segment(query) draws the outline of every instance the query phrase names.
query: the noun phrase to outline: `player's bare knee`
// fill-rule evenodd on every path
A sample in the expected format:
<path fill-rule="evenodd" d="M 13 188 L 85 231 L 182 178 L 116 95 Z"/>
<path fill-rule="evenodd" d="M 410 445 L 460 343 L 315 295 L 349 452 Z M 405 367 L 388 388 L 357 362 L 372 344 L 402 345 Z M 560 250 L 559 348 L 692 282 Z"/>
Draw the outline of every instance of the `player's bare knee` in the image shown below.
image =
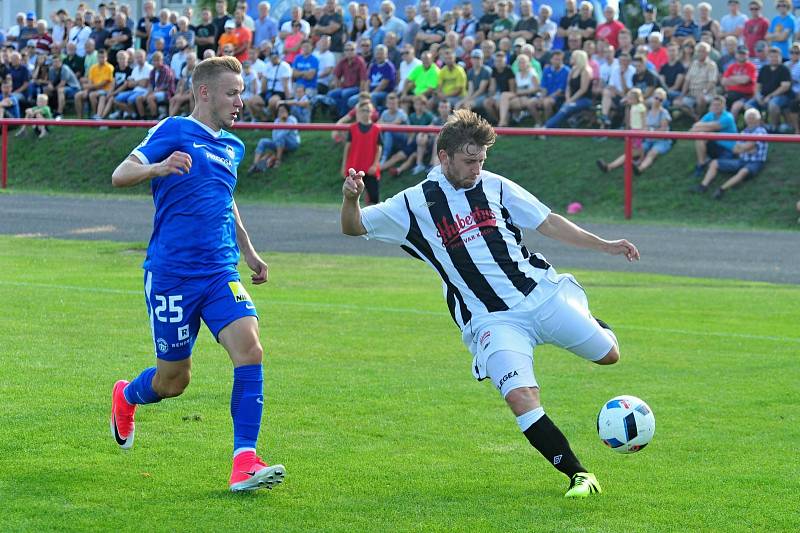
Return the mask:
<path fill-rule="evenodd" d="M 520 415 L 537 408 L 541 406 L 539 391 L 538 387 L 518 387 L 508 392 L 505 397 L 507 403 L 515 415 Z"/>
<path fill-rule="evenodd" d="M 619 361 L 620 355 L 617 345 L 613 345 L 607 354 L 603 357 L 595 362 L 600 365 L 611 365 L 616 363 Z"/>

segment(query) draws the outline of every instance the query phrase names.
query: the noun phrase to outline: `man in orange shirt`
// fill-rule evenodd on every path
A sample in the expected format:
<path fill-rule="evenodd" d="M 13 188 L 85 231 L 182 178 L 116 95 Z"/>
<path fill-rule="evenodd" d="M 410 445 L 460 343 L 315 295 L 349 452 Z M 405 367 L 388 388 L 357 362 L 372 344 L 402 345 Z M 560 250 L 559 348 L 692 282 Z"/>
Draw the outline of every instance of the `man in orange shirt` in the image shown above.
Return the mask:
<path fill-rule="evenodd" d="M 102 49 L 97 51 L 97 63 L 90 67 L 87 78 L 82 80 L 83 89 L 75 94 L 75 103 L 76 115 L 78 119 L 82 118 L 84 100 L 88 97 L 90 103 L 91 115 L 95 118 L 100 118 L 97 115 L 97 102 L 99 97 L 107 94 L 113 89 L 114 83 L 114 68 L 107 60 L 107 55 L 106 50 Z"/>
<path fill-rule="evenodd" d="M 226 45 L 232 45 L 234 48 L 234 54 L 238 47 L 239 39 L 235 31 L 236 29 L 236 22 L 232 19 L 228 19 L 224 25 L 224 33 L 219 37 L 217 55 L 219 56 L 226 55 L 223 53 Z"/>
<path fill-rule="evenodd" d="M 243 25 L 244 19 L 244 11 L 239 7 L 234 14 L 234 23 L 235 21 L 234 33 L 237 38 L 237 42 L 235 46 L 234 56 L 241 62 L 249 59 L 249 50 L 252 45 L 252 31 Z"/>

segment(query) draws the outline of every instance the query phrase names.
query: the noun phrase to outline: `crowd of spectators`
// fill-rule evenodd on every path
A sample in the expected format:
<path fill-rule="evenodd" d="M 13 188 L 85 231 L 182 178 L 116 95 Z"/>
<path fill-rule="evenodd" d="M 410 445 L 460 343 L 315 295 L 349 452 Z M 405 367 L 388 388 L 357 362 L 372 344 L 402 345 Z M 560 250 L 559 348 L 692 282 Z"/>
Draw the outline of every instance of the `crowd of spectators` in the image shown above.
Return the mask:
<path fill-rule="evenodd" d="M 57 119 L 70 107 L 78 118 L 157 118 L 188 113 L 192 107 L 191 76 L 196 61 L 215 55 L 234 55 L 244 65 L 244 120 L 310 122 L 314 116 L 358 124 L 356 109 L 367 92 L 375 124 L 437 124 L 454 108 L 473 109 L 501 127 L 525 123 L 544 128 L 573 127 L 667 129 L 678 115 L 690 124 L 703 120 L 719 97 L 736 124 L 749 125 L 741 112 L 751 109 L 763 114 L 765 132 L 800 132 L 800 32 L 789 0 L 774 0 L 778 14 L 770 20 L 762 16 L 762 0 L 749 0 L 743 13 L 739 0 L 729 0 L 727 14 L 713 13 L 709 3 L 687 4 L 670 0 L 667 13 L 660 15 L 654 5 L 644 5 L 642 25 L 626 26 L 610 4 L 599 17 L 590 1 L 565 0 L 566 14 L 553 21 L 553 9 L 545 3 L 534 13 L 532 0 L 482 0 L 479 14 L 469 0 L 445 12 L 429 0 L 406 6 L 400 14 L 391 0 L 385 0 L 372 14 L 367 3 L 340 4 L 335 0 L 308 0 L 291 8 L 280 20 L 272 17 L 270 2 L 259 2 L 256 17 L 249 17 L 247 2 L 239 1 L 233 13 L 227 13 L 227 2 L 218 0 L 213 9 L 186 7 L 181 14 L 164 8 L 156 13 L 153 1 L 145 1 L 141 18 L 132 18 L 129 3 L 82 3 L 73 15 L 61 10 L 44 19 L 31 12 L 17 14 L 16 23 L 0 34 L 1 116 L 20 116 L 49 105 Z M 380 165 L 394 173 L 411 169 L 420 173 L 436 159 L 426 136 L 381 132 Z M 279 135 L 263 145 L 258 168 L 279 163 L 284 154 L 297 148 L 294 141 Z M 638 172 L 644 170 L 671 147 L 667 141 L 647 141 L 636 147 Z M 618 166 L 616 161 L 599 166 L 607 170 Z"/>

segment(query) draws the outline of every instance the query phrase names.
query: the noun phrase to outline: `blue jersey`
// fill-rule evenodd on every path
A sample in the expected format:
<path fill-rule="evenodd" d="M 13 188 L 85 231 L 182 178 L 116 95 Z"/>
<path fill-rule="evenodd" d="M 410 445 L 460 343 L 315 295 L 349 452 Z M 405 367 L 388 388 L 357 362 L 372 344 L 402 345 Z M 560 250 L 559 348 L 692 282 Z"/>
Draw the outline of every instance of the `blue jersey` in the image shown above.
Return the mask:
<path fill-rule="evenodd" d="M 183 175 L 173 174 L 153 179 L 150 183 L 155 205 L 154 226 L 143 268 L 149 271 L 183 277 L 209 276 L 224 271 L 236 271 L 239 258 L 233 209 L 233 193 L 237 180 L 237 168 L 244 156 L 245 148 L 241 140 L 227 131 L 216 132 L 191 117 L 169 117 L 151 128 L 143 142 L 130 153 L 146 164 L 161 162 L 176 150 L 188 153 L 192 159 L 191 171 Z"/>

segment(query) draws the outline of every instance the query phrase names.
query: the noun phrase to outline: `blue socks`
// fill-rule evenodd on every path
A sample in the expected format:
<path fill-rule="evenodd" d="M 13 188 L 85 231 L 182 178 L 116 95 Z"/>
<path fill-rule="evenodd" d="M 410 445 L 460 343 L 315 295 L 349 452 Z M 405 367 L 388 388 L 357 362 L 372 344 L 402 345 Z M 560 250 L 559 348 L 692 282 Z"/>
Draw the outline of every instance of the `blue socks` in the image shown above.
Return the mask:
<path fill-rule="evenodd" d="M 127 385 L 123 391 L 126 400 L 131 404 L 147 404 L 160 402 L 162 398 L 158 396 L 152 387 L 153 378 L 156 372 L 156 367 L 150 367 L 141 372 L 134 380 Z"/>
<path fill-rule="evenodd" d="M 263 369 L 261 364 L 247 365 L 234 368 L 234 378 L 231 399 L 231 414 L 233 421 L 234 447 L 234 456 L 238 453 L 248 450 L 255 450 L 261 423 L 263 404 Z"/>

